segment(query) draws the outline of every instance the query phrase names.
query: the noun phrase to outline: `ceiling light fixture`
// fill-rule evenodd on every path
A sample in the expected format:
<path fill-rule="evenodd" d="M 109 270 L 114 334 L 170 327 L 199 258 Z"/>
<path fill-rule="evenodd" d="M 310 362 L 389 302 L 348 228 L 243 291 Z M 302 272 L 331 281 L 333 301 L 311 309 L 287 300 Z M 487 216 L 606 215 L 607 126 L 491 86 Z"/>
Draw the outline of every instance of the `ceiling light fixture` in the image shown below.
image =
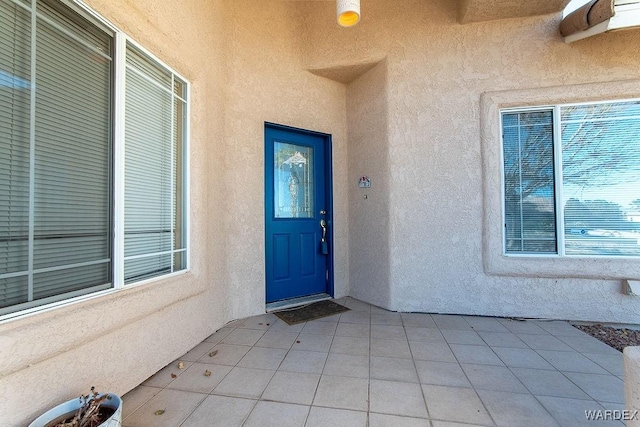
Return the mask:
<path fill-rule="evenodd" d="M 339 25 L 343 27 L 351 27 L 356 25 L 360 20 L 360 0 L 337 0 L 337 20 Z"/>

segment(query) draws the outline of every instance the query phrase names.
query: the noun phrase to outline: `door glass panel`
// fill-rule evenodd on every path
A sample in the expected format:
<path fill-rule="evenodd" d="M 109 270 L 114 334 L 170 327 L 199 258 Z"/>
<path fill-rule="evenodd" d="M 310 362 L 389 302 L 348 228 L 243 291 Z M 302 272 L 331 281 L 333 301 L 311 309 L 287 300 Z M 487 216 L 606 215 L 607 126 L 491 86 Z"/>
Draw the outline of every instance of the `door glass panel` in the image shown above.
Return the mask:
<path fill-rule="evenodd" d="M 274 218 L 312 218 L 314 209 L 314 182 L 313 159 L 314 153 L 312 147 L 291 144 L 282 142 L 274 141 Z"/>

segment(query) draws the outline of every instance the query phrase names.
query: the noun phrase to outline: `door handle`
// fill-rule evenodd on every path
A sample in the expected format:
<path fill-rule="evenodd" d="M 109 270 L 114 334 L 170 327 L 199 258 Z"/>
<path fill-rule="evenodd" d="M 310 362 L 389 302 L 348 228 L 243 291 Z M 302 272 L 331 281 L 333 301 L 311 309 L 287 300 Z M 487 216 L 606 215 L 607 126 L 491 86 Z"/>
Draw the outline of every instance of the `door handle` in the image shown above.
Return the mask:
<path fill-rule="evenodd" d="M 328 250 L 328 243 L 326 239 L 327 228 L 327 224 L 325 220 L 321 218 L 320 222 L 320 226 L 322 230 L 322 235 L 320 243 L 321 249 L 321 253 L 325 255 L 328 255 L 329 251 Z"/>

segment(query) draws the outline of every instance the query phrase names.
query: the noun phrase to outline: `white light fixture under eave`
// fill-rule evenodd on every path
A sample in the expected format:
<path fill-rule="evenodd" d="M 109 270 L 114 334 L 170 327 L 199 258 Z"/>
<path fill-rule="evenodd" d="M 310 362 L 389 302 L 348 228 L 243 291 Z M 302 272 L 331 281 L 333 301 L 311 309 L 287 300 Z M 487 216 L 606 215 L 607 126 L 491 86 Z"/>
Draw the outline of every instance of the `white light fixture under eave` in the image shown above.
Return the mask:
<path fill-rule="evenodd" d="M 360 20 L 360 0 L 337 0 L 337 21 L 340 26 L 345 27 L 351 27 L 356 25 Z"/>

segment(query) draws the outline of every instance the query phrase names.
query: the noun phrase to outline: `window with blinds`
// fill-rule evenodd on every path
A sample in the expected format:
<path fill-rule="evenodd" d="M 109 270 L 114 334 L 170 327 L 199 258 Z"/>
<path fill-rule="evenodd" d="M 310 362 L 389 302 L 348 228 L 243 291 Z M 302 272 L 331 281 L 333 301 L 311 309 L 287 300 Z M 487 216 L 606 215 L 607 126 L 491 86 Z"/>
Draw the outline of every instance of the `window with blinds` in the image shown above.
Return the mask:
<path fill-rule="evenodd" d="M 181 206 L 184 192 L 182 175 L 185 101 L 185 83 L 170 72 L 157 64 L 134 47 L 128 44 L 126 63 L 125 172 L 125 261 L 124 266 L 125 284 L 183 269 L 185 265 L 184 217 Z"/>
<path fill-rule="evenodd" d="M 560 105 L 549 108 L 502 111 L 503 153 L 505 253 L 557 254 L 563 256 L 640 256 L 640 99 L 586 104 Z"/>
<path fill-rule="evenodd" d="M 18 312 L 186 269 L 187 260 L 186 243 L 185 187 L 187 83 L 166 67 L 145 54 L 129 40 L 125 48 L 116 52 L 117 31 L 75 4 L 53 0 L 0 0 L 0 316 Z M 126 75 L 116 79 L 117 64 L 126 61 Z M 125 200 L 123 215 L 114 211 L 114 200 Z M 117 110 L 125 111 L 123 124 L 114 123 Z M 115 218 L 124 216 L 124 227 L 115 227 Z M 118 126 L 125 128 L 124 137 L 119 138 L 115 131 Z M 124 147 L 124 156 L 115 155 L 115 147 Z M 114 176 L 114 170 L 124 170 L 123 177 Z M 123 156 L 124 166 L 115 164 Z M 123 97 L 116 97 L 117 91 L 125 92 Z M 115 192 L 124 187 L 123 196 Z M 125 271 L 119 277 L 114 271 Z"/>
<path fill-rule="evenodd" d="M 535 252 L 552 253 L 556 252 L 556 232 L 553 141 L 553 130 L 552 111 L 532 111 L 503 114 L 503 126 L 505 221 L 505 246 L 507 252 Z"/>

